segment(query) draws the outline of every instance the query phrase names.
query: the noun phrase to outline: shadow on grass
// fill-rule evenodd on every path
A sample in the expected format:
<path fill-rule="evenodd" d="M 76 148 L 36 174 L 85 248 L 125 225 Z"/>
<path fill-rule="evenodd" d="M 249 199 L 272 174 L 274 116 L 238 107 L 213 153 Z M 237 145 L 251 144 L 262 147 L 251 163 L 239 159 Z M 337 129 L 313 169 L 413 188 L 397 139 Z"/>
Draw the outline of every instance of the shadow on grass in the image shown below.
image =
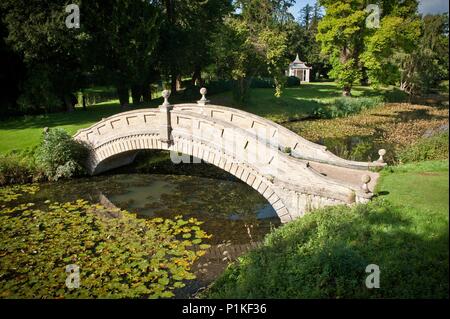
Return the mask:
<path fill-rule="evenodd" d="M 448 298 L 448 227 L 444 225 L 435 231 L 434 235 L 421 234 L 417 232 L 414 222 L 404 217 L 399 209 L 380 202 L 364 206 L 358 206 L 350 211 L 344 207 L 335 207 L 319 211 L 278 229 L 267 238 L 265 246 L 250 253 L 237 264 L 231 266 L 209 291 L 208 297 L 219 298 Z M 364 271 L 369 263 L 380 266 L 380 289 L 369 289 L 364 285 L 368 274 Z"/>
<path fill-rule="evenodd" d="M 62 112 L 37 115 L 16 117 L 8 120 L 0 121 L 0 129 L 18 129 L 37 128 L 63 126 L 69 125 L 84 126 L 101 120 L 102 119 L 121 112 L 144 108 L 153 108 L 162 103 L 162 99 L 156 99 L 148 104 L 141 104 L 137 106 L 130 104 L 130 107 L 121 110 L 119 103 L 115 101 L 102 103 L 97 105 L 89 106 L 84 110 L 77 106 L 73 112 Z"/>

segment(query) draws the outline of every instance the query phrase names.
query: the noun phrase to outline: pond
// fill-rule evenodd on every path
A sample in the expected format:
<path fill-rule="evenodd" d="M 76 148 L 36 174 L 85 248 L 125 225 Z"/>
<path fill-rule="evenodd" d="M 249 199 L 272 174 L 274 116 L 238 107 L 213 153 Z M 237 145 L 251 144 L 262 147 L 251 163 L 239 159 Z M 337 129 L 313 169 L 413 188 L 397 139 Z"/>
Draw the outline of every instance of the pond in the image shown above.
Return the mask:
<path fill-rule="evenodd" d="M 175 292 L 175 297 L 191 297 L 200 289 L 212 282 L 224 269 L 228 263 L 257 245 L 270 230 L 280 225 L 280 221 L 275 212 L 266 200 L 251 187 L 232 178 L 221 179 L 210 177 L 164 174 L 133 174 L 117 173 L 107 175 L 41 184 L 38 192 L 34 194 L 25 194 L 13 204 L 33 202 L 37 208 L 44 207 L 47 201 L 63 203 L 83 199 L 93 203 L 99 203 L 106 207 L 117 207 L 137 214 L 138 218 L 153 218 L 157 217 L 173 219 L 176 215 L 182 215 L 184 219 L 193 217 L 203 222 L 201 229 L 213 236 L 204 243 L 211 245 L 204 256 L 199 259 L 193 267 L 193 271 L 197 278 Z"/>

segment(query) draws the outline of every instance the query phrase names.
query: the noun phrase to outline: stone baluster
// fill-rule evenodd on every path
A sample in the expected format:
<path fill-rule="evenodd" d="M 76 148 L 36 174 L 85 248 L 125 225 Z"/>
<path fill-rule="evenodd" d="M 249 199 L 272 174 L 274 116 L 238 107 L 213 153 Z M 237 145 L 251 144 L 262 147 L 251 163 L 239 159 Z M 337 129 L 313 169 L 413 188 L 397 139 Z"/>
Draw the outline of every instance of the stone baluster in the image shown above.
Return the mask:
<path fill-rule="evenodd" d="M 370 191 L 368 185 L 368 184 L 371 180 L 371 178 L 368 174 L 362 176 L 361 181 L 363 182 L 362 189 L 365 193 L 369 193 Z"/>
<path fill-rule="evenodd" d="M 378 152 L 379 156 L 380 156 L 378 160 L 377 161 L 377 162 L 382 163 L 384 163 L 384 158 L 382 157 L 386 154 L 386 150 L 384 149 L 380 149 Z"/>
<path fill-rule="evenodd" d="M 197 100 L 197 104 L 201 106 L 205 106 L 205 105 L 209 104 L 210 101 L 206 99 L 206 97 L 207 89 L 203 87 L 203 88 L 200 89 L 200 93 L 202 96 L 202 97 L 198 102 Z"/>
<path fill-rule="evenodd" d="M 161 142 L 168 143 L 171 141 L 171 127 L 170 112 L 173 108 L 171 104 L 169 103 L 168 99 L 170 95 L 170 91 L 165 89 L 162 93 L 164 100 L 163 104 L 159 106 L 160 113 L 159 116 L 159 128 L 160 138 Z"/>

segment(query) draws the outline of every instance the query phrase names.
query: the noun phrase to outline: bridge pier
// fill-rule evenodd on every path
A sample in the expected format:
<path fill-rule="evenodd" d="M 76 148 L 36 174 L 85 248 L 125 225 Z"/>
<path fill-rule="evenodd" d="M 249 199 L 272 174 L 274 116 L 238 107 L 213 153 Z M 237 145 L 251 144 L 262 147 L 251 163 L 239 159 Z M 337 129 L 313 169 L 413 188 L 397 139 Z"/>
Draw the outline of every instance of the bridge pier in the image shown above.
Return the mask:
<path fill-rule="evenodd" d="M 168 101 L 170 94 L 169 90 L 164 90 L 162 93 L 164 100 L 163 104 L 159 106 L 159 112 L 158 116 L 159 126 L 159 133 L 161 142 L 167 144 L 168 147 L 171 143 L 172 139 L 171 134 L 171 118 L 170 113 L 173 107 Z"/>

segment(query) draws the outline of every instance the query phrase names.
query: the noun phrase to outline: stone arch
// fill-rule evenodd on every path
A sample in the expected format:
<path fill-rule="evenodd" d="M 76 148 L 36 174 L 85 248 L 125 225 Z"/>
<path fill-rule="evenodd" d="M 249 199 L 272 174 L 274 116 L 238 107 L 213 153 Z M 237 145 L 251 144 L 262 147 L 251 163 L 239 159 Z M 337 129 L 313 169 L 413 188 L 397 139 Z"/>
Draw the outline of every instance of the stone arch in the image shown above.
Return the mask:
<path fill-rule="evenodd" d="M 279 190 L 270 179 L 263 175 L 250 165 L 246 163 L 241 163 L 234 158 L 215 149 L 204 143 L 194 141 L 185 137 L 174 137 L 171 143 L 166 143 L 161 141 L 157 133 L 144 133 L 118 137 L 94 148 L 89 160 L 89 164 L 92 174 L 97 174 L 110 169 L 131 163 L 135 158 L 136 154 L 141 150 L 161 150 L 172 151 L 196 157 L 229 173 L 253 188 L 267 200 L 276 212 L 282 222 L 286 222 L 294 219 L 294 217 L 285 205 Z"/>
<path fill-rule="evenodd" d="M 74 138 L 91 146 L 91 151 L 87 166 L 92 175 L 132 162 L 139 150 L 154 149 L 174 151 L 199 158 L 232 174 L 262 194 L 274 208 L 283 223 L 302 216 L 311 209 L 331 205 L 361 203 L 368 202 L 373 195 L 371 191 L 375 186 L 379 174 L 368 169 L 384 166 L 383 159 L 384 152 L 380 153 L 380 159 L 373 162 L 356 162 L 343 159 L 331 153 L 323 146 L 310 142 L 276 123 L 244 111 L 217 105 L 209 105 L 204 97 L 196 104 L 187 104 L 169 105 L 166 91 L 164 103 L 157 109 L 140 109 L 117 114 L 102 120 L 88 128 L 79 130 Z M 248 156 L 259 154 L 261 150 L 270 157 L 254 163 Z M 255 130 L 265 132 L 263 138 Z M 231 147 L 229 141 L 234 143 Z"/>

